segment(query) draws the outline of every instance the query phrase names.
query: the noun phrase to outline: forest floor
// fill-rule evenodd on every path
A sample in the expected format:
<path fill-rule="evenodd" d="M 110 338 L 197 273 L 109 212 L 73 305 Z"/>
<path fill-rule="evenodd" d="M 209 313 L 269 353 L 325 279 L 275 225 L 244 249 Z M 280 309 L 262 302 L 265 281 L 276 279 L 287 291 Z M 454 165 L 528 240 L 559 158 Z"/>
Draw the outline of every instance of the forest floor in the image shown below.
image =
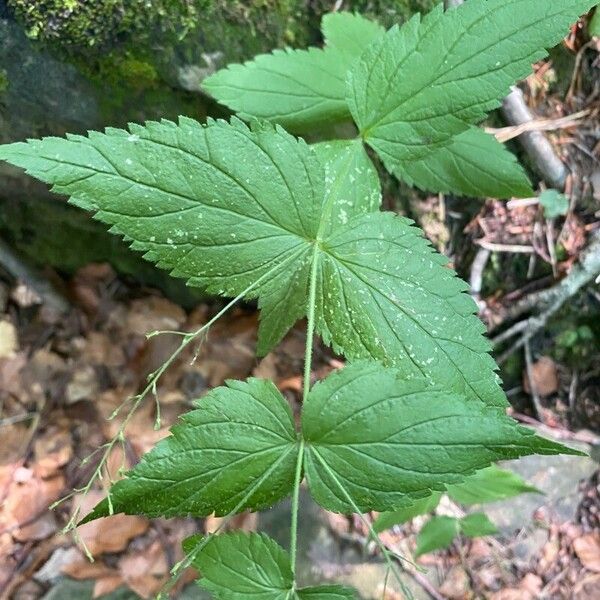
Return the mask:
<path fill-rule="evenodd" d="M 27 282 L 0 272 L 0 584 L 3 598 L 153 598 L 169 580 L 169 571 L 181 557 L 181 540 L 195 532 L 215 530 L 217 518 L 156 520 L 121 515 L 88 524 L 68 534 L 62 531 L 74 516 L 85 514 L 103 495 L 103 489 L 156 443 L 200 395 L 229 378 L 243 379 L 251 375 L 272 378 L 299 414 L 304 331 L 300 323 L 274 352 L 259 361 L 254 355 L 258 315 L 253 306 L 240 306 L 219 320 L 199 346 L 184 352 L 160 380 L 155 397 L 151 393 L 132 414 L 133 399 L 179 343 L 175 335 L 146 336 L 154 330 L 195 330 L 222 307 L 209 302 L 187 312 L 154 290 L 143 288 L 117 275 L 108 264 L 90 264 L 70 277 L 44 272 L 70 307 L 65 314 L 56 309 L 56 301 Z M 398 207 L 398 194 L 406 199 L 402 211 L 420 221 L 434 245 L 450 256 L 458 272 L 468 281 L 489 329 L 514 417 L 547 435 L 587 450 L 592 457 L 518 460 L 515 470 L 546 494 L 530 494 L 483 508 L 500 527 L 500 535 L 456 542 L 447 550 L 425 555 L 418 561 L 427 573 L 408 568 L 406 578 L 416 598 L 531 600 L 537 598 L 591 600 L 600 598 L 600 478 L 597 459 L 600 440 L 600 294 L 594 280 L 600 269 L 600 44 L 582 41 L 575 30 L 560 53 L 540 64 L 523 86 L 528 105 L 538 115 L 530 127 L 546 132 L 561 160 L 569 166 L 566 191 L 569 202 L 560 215 L 551 218 L 537 200 L 483 203 L 435 196 L 425 197 L 395 189 L 385 195 L 386 206 Z M 303 506 L 300 531 L 305 577 L 356 584 L 365 598 L 402 598 L 391 582 L 383 597 L 384 569 L 360 521 Z M 412 552 L 421 521 L 417 519 L 382 534 L 386 545 Z M 243 514 L 228 525 L 251 530 L 265 526 L 276 537 L 285 537 L 275 517 Z M 318 345 L 315 350 L 314 375 L 318 379 L 342 365 L 338 357 Z M 105 444 L 117 436 L 127 418 L 123 439 L 106 454 L 105 475 L 86 490 L 104 455 Z M 179 597 L 204 598 L 194 586 L 187 586 L 195 574 L 186 572 L 178 582 Z M 447 501 L 437 511 L 460 516 L 465 509 Z M 507 139 L 523 131 L 504 127 L 495 133 Z"/>

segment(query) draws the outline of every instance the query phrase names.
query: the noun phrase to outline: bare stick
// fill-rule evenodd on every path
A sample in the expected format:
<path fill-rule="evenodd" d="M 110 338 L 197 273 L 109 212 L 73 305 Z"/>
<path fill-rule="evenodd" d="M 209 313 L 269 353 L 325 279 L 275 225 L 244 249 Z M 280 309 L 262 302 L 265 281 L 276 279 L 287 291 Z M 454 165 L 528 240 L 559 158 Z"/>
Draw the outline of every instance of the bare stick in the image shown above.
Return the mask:
<path fill-rule="evenodd" d="M 557 189 L 564 190 L 567 174 L 567 169 L 565 165 L 556 154 L 552 145 L 541 131 L 525 131 L 519 136 L 519 140 L 534 163 L 537 171 L 548 185 Z M 511 93 L 503 100 L 502 112 L 507 122 L 513 125 L 522 125 L 535 121 L 535 117 L 527 105 L 522 92 L 519 88 L 513 87 Z"/>

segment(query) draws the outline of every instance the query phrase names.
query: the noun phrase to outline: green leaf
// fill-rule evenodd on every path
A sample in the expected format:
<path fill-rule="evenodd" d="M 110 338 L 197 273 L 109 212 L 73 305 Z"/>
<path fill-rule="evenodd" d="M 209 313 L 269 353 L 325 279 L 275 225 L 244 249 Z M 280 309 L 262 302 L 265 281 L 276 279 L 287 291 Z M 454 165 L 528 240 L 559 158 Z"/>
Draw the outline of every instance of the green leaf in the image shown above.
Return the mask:
<path fill-rule="evenodd" d="M 473 127 L 453 138 L 447 146 L 433 148 L 432 152 L 419 160 L 393 161 L 389 159 L 387 163 L 388 168 L 400 179 L 423 190 L 445 193 L 452 193 L 475 197 L 492 197 L 496 198 L 529 197 L 534 195 L 531 185 L 523 169 L 514 156 L 494 137 L 477 128 Z"/>
<path fill-rule="evenodd" d="M 510 498 L 523 493 L 541 493 L 538 489 L 530 485 L 515 473 L 509 470 L 502 469 L 495 465 L 478 471 L 466 479 L 463 483 L 448 486 L 447 493 L 454 501 L 464 505 L 481 504 Z"/>
<path fill-rule="evenodd" d="M 330 142 L 323 142 L 312 146 L 325 168 L 325 184 L 326 188 L 324 209 L 321 221 L 321 233 L 328 233 L 347 223 L 349 219 L 355 216 L 376 211 L 381 203 L 381 189 L 379 176 L 363 145 L 360 140 L 338 140 Z"/>
<path fill-rule="evenodd" d="M 429 385 L 423 380 L 405 380 L 397 370 L 385 368 L 374 362 L 357 362 L 331 375 L 312 389 L 303 408 L 302 429 L 305 446 L 305 471 L 310 491 L 316 501 L 326 509 L 342 513 L 394 510 L 430 494 L 432 490 L 443 491 L 446 485 L 463 481 L 466 476 L 496 460 L 537 453 L 541 454 L 578 453 L 559 444 L 538 437 L 531 431 L 520 426 L 500 410 Z"/>
<path fill-rule="evenodd" d="M 415 552 L 415 557 L 440 549 L 448 547 L 459 533 L 460 527 L 458 519 L 447 516 L 436 516 L 429 520 L 422 528 L 417 537 L 417 546 Z"/>
<path fill-rule="evenodd" d="M 294 579 L 288 553 L 274 541 L 264 534 L 235 532 L 212 537 L 194 559 L 193 564 L 201 573 L 200 585 L 211 592 L 215 598 L 222 600 L 246 600 L 251 597 L 260 600 L 287 600 L 291 598 L 317 600 L 356 600 L 357 596 L 351 588 L 336 585 L 305 588 L 294 591 Z"/>
<path fill-rule="evenodd" d="M 123 480 L 118 481 L 110 490 L 112 512 L 160 517 L 169 517 L 189 515 L 206 516 L 210 514 L 225 515 L 232 511 L 253 510 L 269 507 L 289 494 L 293 486 L 298 447 L 291 409 L 272 382 L 251 378 L 247 382 L 229 381 L 226 386 L 214 389 L 197 403 L 198 408 L 184 415 L 181 423 L 172 428 L 172 435 L 158 443 Z M 111 514 L 108 500 L 103 500 L 83 522 Z"/>
<path fill-rule="evenodd" d="M 327 45 L 322 49 L 312 47 L 305 50 L 276 50 L 269 54 L 260 55 L 243 64 L 232 64 L 205 79 L 202 84 L 203 89 L 219 101 L 238 113 L 244 119 L 259 118 L 278 123 L 295 132 L 305 131 L 319 125 L 345 120 L 351 118 L 346 99 L 346 75 L 372 40 L 385 31 L 376 23 L 349 13 L 337 13 L 324 16 L 322 25 Z"/>
<path fill-rule="evenodd" d="M 479 398 L 490 405 L 505 406 L 506 401 L 495 374 L 496 365 L 488 353 L 491 345 L 483 336 L 485 328 L 475 314 L 477 306 L 465 292 L 469 287 L 446 267 L 447 259 L 433 251 L 420 230 L 412 226 L 412 221 L 389 213 L 376 213 L 355 218 L 324 240 L 320 260 L 316 315 L 317 331 L 334 350 L 351 358 L 374 358 L 399 369 L 405 379 L 424 378 L 472 398 Z"/>
<path fill-rule="evenodd" d="M 460 521 L 460 531 L 464 536 L 472 538 L 496 534 L 498 530 L 495 524 L 483 513 L 473 513 L 464 517 Z"/>
<path fill-rule="evenodd" d="M 558 43 L 574 21 L 594 4 L 594 0 L 562 0 L 558 2 L 543 0 L 470 0 L 457 8 L 444 12 L 441 3 L 422 19 L 417 14 L 401 28 L 393 27 L 385 36 L 371 44 L 350 74 L 348 100 L 352 114 L 364 138 L 378 153 L 391 170 L 396 163 L 425 156 L 437 146 L 448 144 L 451 138 L 483 120 L 489 111 L 499 106 L 499 99 L 506 95 L 511 85 L 530 74 L 532 64 L 545 56 L 545 49 Z"/>
<path fill-rule="evenodd" d="M 182 117 L 178 125 L 167 121 L 130 126 L 130 132 L 108 128 L 106 134 L 91 132 L 89 138 L 71 135 L 65 139 L 53 138 L 0 146 L 0 158 L 25 169 L 31 175 L 53 185 L 53 191 L 71 196 L 71 203 L 95 212 L 95 217 L 112 226 L 111 231 L 123 236 L 149 260 L 211 293 L 237 297 L 253 284 L 256 288 L 244 295 L 248 298 L 260 297 L 262 347 L 274 345 L 306 311 L 306 293 L 312 246 L 309 241 L 315 238 L 319 227 L 324 196 L 323 167 L 309 146 L 278 128 L 263 124 L 251 130 L 239 120 L 211 122 L 206 126 Z"/>
<path fill-rule="evenodd" d="M 557 217 L 566 215 L 569 208 L 569 200 L 565 195 L 554 189 L 549 189 L 541 193 L 539 197 L 539 201 L 543 208 L 545 218 L 552 219 Z"/>
<path fill-rule="evenodd" d="M 347 58 L 347 63 L 351 63 L 358 59 L 370 43 L 385 33 L 384 28 L 376 22 L 365 18 L 360 15 L 342 11 L 324 15 L 321 26 L 326 45 L 339 51 Z"/>
<path fill-rule="evenodd" d="M 264 534 L 235 532 L 214 536 L 196 556 L 193 563 L 201 574 L 200 585 L 212 593 L 214 597 L 223 600 L 246 600 L 251 597 L 260 600 L 287 600 L 294 583 L 288 553 L 274 541 Z"/>
<path fill-rule="evenodd" d="M 417 547 L 415 551 L 415 556 L 417 557 L 436 550 L 448 547 L 459 534 L 472 538 L 493 535 L 498 531 L 494 523 L 483 513 L 474 513 L 459 519 L 447 516 L 436 516 L 431 518 L 422 528 L 417 537 Z"/>
<path fill-rule="evenodd" d="M 345 79 L 344 56 L 339 52 L 330 48 L 324 49 L 310 48 L 306 50 L 276 50 L 269 54 L 260 55 L 243 64 L 232 64 L 205 79 L 202 84 L 203 89 L 221 103 L 226 105 L 244 119 L 259 118 L 279 123 L 291 131 L 302 131 L 319 124 L 329 123 L 346 119 L 350 117 L 345 99 Z"/>
<path fill-rule="evenodd" d="M 355 590 L 346 586 L 336 585 L 328 586 L 324 585 L 322 586 L 310 587 L 297 590 L 296 597 L 301 600 L 358 600 L 358 596 Z"/>
<path fill-rule="evenodd" d="M 430 513 L 437 507 L 442 496 L 442 492 L 433 492 L 431 495 L 417 500 L 404 508 L 391 512 L 384 512 L 380 514 L 373 524 L 373 527 L 376 532 L 381 532 L 390 528 L 395 525 L 399 525 L 407 522 L 418 516 Z"/>

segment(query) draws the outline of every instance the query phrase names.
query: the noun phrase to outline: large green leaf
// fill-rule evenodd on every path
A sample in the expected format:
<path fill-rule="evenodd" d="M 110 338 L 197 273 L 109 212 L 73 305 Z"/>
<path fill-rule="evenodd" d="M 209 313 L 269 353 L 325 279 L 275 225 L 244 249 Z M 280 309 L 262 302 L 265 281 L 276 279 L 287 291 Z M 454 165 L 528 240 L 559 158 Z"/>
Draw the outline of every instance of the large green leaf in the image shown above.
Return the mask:
<path fill-rule="evenodd" d="M 275 542 L 264 534 L 235 532 L 212 537 L 195 557 L 193 564 L 201 573 L 200 585 L 211 592 L 215 598 L 222 600 L 247 600 L 251 598 L 258 600 L 290 600 L 299 599 L 322 600 L 356 600 L 355 592 L 350 588 L 339 586 L 322 586 L 295 590 L 293 574 L 288 553 Z"/>
<path fill-rule="evenodd" d="M 313 147 L 325 168 L 325 201 L 320 230 L 322 234 L 327 234 L 346 224 L 351 217 L 376 211 L 379 207 L 381 202 L 381 189 L 379 176 L 363 145 L 360 140 L 336 140 L 336 141 L 317 143 Z"/>
<path fill-rule="evenodd" d="M 337 13 L 324 16 L 322 27 L 326 41 L 325 49 L 311 47 L 306 50 L 276 50 L 269 54 L 260 55 L 243 64 L 232 64 L 205 79 L 202 88 L 219 101 L 238 113 L 244 119 L 259 118 L 278 123 L 293 131 L 305 131 L 320 125 L 351 118 L 346 99 L 346 75 L 365 49 L 375 37 L 383 34 L 383 29 L 376 23 L 349 13 Z"/>
<path fill-rule="evenodd" d="M 200 585 L 211 592 L 215 597 L 224 600 L 246 600 L 251 597 L 260 600 L 287 600 L 294 581 L 287 552 L 266 535 L 235 532 L 212 537 L 195 558 L 193 564 L 201 573 Z"/>
<path fill-rule="evenodd" d="M 517 161 L 515 156 L 492 136 L 477 128 L 473 127 L 458 135 L 446 146 L 434 148 L 432 152 L 420 159 L 390 162 L 390 167 L 398 178 L 421 189 L 434 192 L 453 193 L 476 197 L 510 198 L 514 196 L 521 197 L 532 197 L 534 193 L 523 169 Z"/>
<path fill-rule="evenodd" d="M 541 493 L 538 489 L 530 485 L 514 472 L 499 468 L 495 464 L 476 472 L 462 483 L 448 486 L 448 494 L 456 502 L 466 505 L 486 503 L 513 497 L 522 493 Z"/>
<path fill-rule="evenodd" d="M 467 477 L 462 483 L 448 485 L 446 490 L 449 496 L 458 503 L 466 505 L 486 503 L 513 497 L 522 493 L 532 492 L 541 493 L 538 489 L 528 484 L 519 476 L 511 471 L 502 469 L 494 464 Z M 441 492 L 434 492 L 429 496 L 416 500 L 409 505 L 396 511 L 381 513 L 372 526 L 379 532 L 398 524 L 404 523 L 417 516 L 429 513 L 436 508 L 442 496 Z"/>
<path fill-rule="evenodd" d="M 406 380 L 394 369 L 385 368 L 374 362 L 358 362 L 332 374 L 312 389 L 303 408 L 302 429 L 305 445 L 305 471 L 311 493 L 317 502 L 329 510 L 345 513 L 374 510 L 383 511 L 396 509 L 445 486 L 463 481 L 466 476 L 496 460 L 536 453 L 543 454 L 578 453 L 559 444 L 538 437 L 531 431 L 520 426 L 500 410 L 488 407 L 479 401 L 468 401 L 463 397 L 429 385 L 423 380 Z"/>
<path fill-rule="evenodd" d="M 462 534 L 467 537 L 474 538 L 489 535 L 493 535 L 498 532 L 496 525 L 483 513 L 472 513 L 460 519 L 460 529 Z"/>
<path fill-rule="evenodd" d="M 546 55 L 544 49 L 558 43 L 578 16 L 593 6 L 594 0 L 471 0 L 444 13 L 441 3 L 422 20 L 418 14 L 401 28 L 393 27 L 386 35 L 369 46 L 351 73 L 349 84 L 348 101 L 354 118 L 367 142 L 377 151 L 392 172 L 397 163 L 425 156 L 435 147 L 449 143 L 450 138 L 468 129 L 469 124 L 479 123 L 509 90 L 510 86 L 530 73 L 532 64 Z"/>
<path fill-rule="evenodd" d="M 474 314 L 477 308 L 473 300 L 464 293 L 468 286 L 446 267 L 447 259 L 436 253 L 410 220 L 387 213 L 375 213 L 354 219 L 324 240 L 320 256 L 319 291 L 317 298 L 317 330 L 334 349 L 350 358 L 372 357 L 398 368 L 406 379 L 420 377 L 444 385 L 445 389 L 481 399 L 491 405 L 504 406 L 506 401 L 494 371 L 496 366 L 489 354 L 490 345 L 483 335 L 485 328 Z"/>
<path fill-rule="evenodd" d="M 323 167 L 309 146 L 280 129 L 267 125 L 256 126 L 251 130 L 239 120 L 210 122 L 207 127 L 182 117 L 178 125 L 167 121 L 130 126 L 130 131 L 110 129 L 104 134 L 93 132 L 87 137 L 50 138 L 0 146 L 0 158 L 26 169 L 28 173 L 52 185 L 54 191 L 71 196 L 71 203 L 95 212 L 95 217 L 111 225 L 111 232 L 122 235 L 149 260 L 211 293 L 236 296 L 256 282 L 260 282 L 246 297 L 259 297 L 262 310 L 261 334 L 271 346 L 304 314 L 309 263 L 312 255 L 311 239 L 315 239 L 320 224 L 324 193 Z"/>
<path fill-rule="evenodd" d="M 300 589 L 296 593 L 297 600 L 358 600 L 358 596 L 354 589 L 345 586 L 337 585 L 325 585 L 321 586 L 318 586 Z"/>
<path fill-rule="evenodd" d="M 225 515 L 235 510 L 267 508 L 290 493 L 293 485 L 298 448 L 292 415 L 288 404 L 271 382 L 250 378 L 247 382 L 229 381 L 227 387 L 216 388 L 198 402 L 198 408 L 182 416 L 182 423 L 173 427 L 171 436 L 158 443 L 124 479 L 116 483 L 109 492 L 113 512 L 131 514 L 168 517 L 189 515 L 206 516 L 210 514 Z M 103 500 L 85 520 L 110 515 L 111 509 L 108 500 Z"/>

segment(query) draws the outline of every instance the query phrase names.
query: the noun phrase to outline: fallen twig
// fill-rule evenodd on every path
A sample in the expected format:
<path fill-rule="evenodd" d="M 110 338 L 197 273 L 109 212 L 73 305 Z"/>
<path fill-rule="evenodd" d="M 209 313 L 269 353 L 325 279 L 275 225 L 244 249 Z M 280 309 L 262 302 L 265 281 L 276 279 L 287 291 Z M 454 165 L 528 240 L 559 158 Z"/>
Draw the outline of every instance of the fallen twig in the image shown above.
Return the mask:
<path fill-rule="evenodd" d="M 600 274 L 600 230 L 592 233 L 592 240 L 588 247 L 582 254 L 579 262 L 572 267 L 568 275 L 553 287 L 539 292 L 530 294 L 521 300 L 513 304 L 505 313 L 502 322 L 512 321 L 534 308 L 540 312 L 520 324 L 514 325 L 506 331 L 495 337 L 492 341 L 496 346 L 505 341 L 513 335 L 525 331 L 525 342 L 532 337 L 566 302 L 588 284 L 593 283 Z"/>
<path fill-rule="evenodd" d="M 591 110 L 587 109 L 563 117 L 552 119 L 535 119 L 532 115 L 532 120 L 515 125 L 499 128 L 485 128 L 486 132 L 493 134 L 502 144 L 519 136 L 529 132 L 534 132 L 549 131 L 569 128 L 578 126 L 583 119 L 590 114 Z"/>
<path fill-rule="evenodd" d="M 567 174 L 567 168 L 557 155 L 553 147 L 540 130 L 525 131 L 519 136 L 519 140 L 534 163 L 538 172 L 549 186 L 560 190 L 564 190 Z M 535 122 L 535 118 L 525 101 L 522 91 L 518 87 L 513 87 L 511 93 L 503 100 L 502 111 L 505 118 L 512 126 L 517 125 L 521 126 L 527 123 Z"/>

